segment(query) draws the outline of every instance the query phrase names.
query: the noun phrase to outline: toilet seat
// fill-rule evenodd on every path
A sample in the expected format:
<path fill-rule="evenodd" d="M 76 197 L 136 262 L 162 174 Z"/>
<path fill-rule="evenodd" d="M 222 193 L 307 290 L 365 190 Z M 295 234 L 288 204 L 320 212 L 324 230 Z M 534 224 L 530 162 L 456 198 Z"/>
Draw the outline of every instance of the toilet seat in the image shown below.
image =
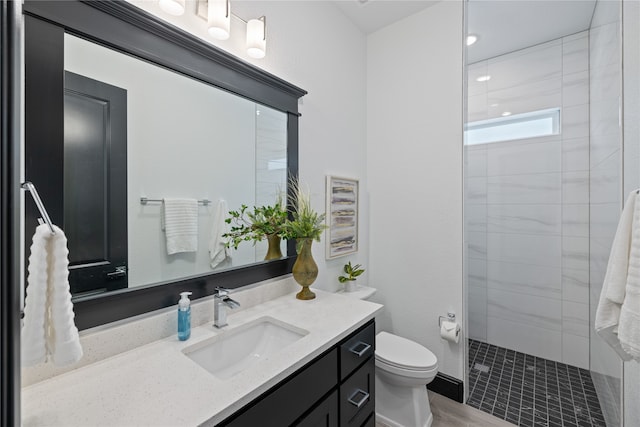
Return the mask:
<path fill-rule="evenodd" d="M 425 385 L 433 380 L 437 374 L 438 370 L 436 366 L 430 370 L 413 370 L 401 368 L 386 364 L 377 360 L 376 361 L 376 368 L 380 374 L 388 381 L 408 385 L 418 383 Z"/>
<path fill-rule="evenodd" d="M 415 374 L 431 372 L 437 369 L 437 358 L 433 353 L 423 346 L 411 340 L 382 331 L 376 335 L 376 349 L 375 354 L 376 364 L 390 371 L 395 371 L 402 372 L 404 376 L 411 372 Z"/>

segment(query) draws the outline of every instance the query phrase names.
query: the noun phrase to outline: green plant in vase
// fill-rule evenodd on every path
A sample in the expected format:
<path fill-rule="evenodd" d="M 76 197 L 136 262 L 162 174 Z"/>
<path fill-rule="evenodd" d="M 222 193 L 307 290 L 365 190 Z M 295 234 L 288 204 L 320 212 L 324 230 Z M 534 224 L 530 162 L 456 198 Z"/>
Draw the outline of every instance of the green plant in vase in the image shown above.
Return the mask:
<path fill-rule="evenodd" d="M 320 241 L 321 234 L 326 228 L 324 221 L 325 217 L 324 213 L 320 214 L 311 207 L 311 200 L 309 191 L 302 188 L 296 179 L 290 179 L 290 183 L 292 190 L 292 219 L 285 224 L 285 232 L 284 234 L 286 239 L 296 239 L 296 244 L 297 258 L 292 268 L 292 274 L 297 283 L 301 285 L 303 289 L 296 295 L 296 299 L 307 300 L 314 299 L 315 295 L 308 287 L 316 280 L 318 273 L 318 268 L 312 256 L 311 248 L 313 240 Z"/>
<path fill-rule="evenodd" d="M 270 260 L 282 258 L 282 254 L 280 246 L 281 240 L 284 236 L 287 217 L 286 207 L 283 203 L 280 195 L 273 206 L 265 206 L 253 207 L 252 212 L 247 205 L 242 205 L 239 210 L 229 212 L 229 217 L 224 221 L 231 226 L 228 233 L 223 234 L 223 237 L 227 238 L 227 247 L 232 247 L 236 250 L 243 241 L 253 241 L 254 246 L 258 242 L 266 238 L 268 242 L 268 250 L 264 260 Z"/>
<path fill-rule="evenodd" d="M 338 279 L 340 283 L 346 283 L 345 287 L 345 291 L 350 292 L 354 291 L 356 287 L 355 282 L 360 275 L 365 271 L 360 264 L 352 265 L 350 260 L 343 268 L 344 275 L 339 275 Z"/>

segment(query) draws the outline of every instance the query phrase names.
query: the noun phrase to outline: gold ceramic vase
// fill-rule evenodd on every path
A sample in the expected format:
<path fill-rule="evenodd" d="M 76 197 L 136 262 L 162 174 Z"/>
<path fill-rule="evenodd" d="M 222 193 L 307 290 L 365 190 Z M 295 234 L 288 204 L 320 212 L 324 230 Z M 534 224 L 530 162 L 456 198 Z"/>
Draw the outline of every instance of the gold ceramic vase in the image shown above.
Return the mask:
<path fill-rule="evenodd" d="M 302 286 L 302 290 L 296 294 L 296 299 L 307 300 L 314 299 L 316 295 L 308 288 L 316 279 L 318 274 L 318 267 L 313 258 L 311 250 L 313 239 L 302 239 L 300 252 L 298 253 L 297 258 L 292 268 L 292 274 L 297 283 Z"/>
<path fill-rule="evenodd" d="M 268 234 L 267 237 L 268 245 L 268 249 L 264 260 L 273 260 L 282 258 L 281 245 L 281 238 L 276 234 Z"/>

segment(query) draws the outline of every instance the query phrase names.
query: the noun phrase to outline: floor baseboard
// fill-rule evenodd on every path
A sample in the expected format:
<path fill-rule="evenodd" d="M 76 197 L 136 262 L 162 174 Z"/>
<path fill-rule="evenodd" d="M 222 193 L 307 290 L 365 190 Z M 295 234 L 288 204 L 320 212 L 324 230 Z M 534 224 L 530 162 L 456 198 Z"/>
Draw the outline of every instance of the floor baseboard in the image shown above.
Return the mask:
<path fill-rule="evenodd" d="M 438 372 L 433 381 L 427 385 L 427 388 L 432 391 L 458 402 L 463 403 L 464 399 L 464 385 L 463 381 L 454 377 Z"/>

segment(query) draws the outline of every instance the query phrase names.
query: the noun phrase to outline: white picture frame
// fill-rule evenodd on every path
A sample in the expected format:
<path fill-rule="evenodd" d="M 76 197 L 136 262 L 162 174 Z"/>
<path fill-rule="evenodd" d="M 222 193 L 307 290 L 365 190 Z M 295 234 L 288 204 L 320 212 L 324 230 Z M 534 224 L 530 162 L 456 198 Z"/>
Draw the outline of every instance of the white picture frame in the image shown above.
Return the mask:
<path fill-rule="evenodd" d="M 333 259 L 357 252 L 358 248 L 358 229 L 359 221 L 358 216 L 359 212 L 358 208 L 359 204 L 359 181 L 356 179 L 327 175 L 326 180 L 326 222 L 327 226 L 326 237 L 326 249 L 325 253 L 326 259 Z"/>

